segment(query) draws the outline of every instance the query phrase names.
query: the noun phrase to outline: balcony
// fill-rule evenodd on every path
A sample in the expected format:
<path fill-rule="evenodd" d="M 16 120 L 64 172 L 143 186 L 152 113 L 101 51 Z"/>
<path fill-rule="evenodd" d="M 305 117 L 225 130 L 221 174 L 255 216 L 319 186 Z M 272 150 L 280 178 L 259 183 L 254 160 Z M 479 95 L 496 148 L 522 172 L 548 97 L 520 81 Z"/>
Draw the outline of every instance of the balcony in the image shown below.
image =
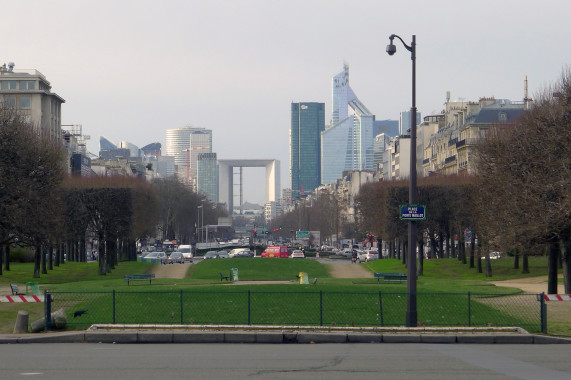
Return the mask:
<path fill-rule="evenodd" d="M 456 161 L 456 155 L 448 157 L 445 160 L 444 165 L 446 165 L 455 161 Z"/>

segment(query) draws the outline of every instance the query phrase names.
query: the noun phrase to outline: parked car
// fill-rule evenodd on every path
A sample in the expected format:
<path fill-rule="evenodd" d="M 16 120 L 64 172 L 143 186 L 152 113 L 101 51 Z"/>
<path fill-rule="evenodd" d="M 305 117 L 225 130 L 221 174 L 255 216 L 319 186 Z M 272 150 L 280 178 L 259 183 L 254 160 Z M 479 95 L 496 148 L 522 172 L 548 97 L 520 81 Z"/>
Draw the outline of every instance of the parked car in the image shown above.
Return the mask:
<path fill-rule="evenodd" d="M 203 258 L 206 260 L 207 259 L 227 258 L 229 257 L 227 253 L 224 251 L 207 251 Z"/>
<path fill-rule="evenodd" d="M 299 250 L 295 250 L 291 253 L 290 258 L 305 258 L 305 255 L 303 251 Z"/>
<path fill-rule="evenodd" d="M 236 249 L 232 249 L 228 254 L 228 255 L 230 258 L 239 257 L 253 257 L 254 253 L 247 248 L 234 248 Z"/>
<path fill-rule="evenodd" d="M 289 258 L 289 254 L 288 247 L 284 246 L 268 246 L 260 256 L 264 258 Z"/>
<path fill-rule="evenodd" d="M 171 264 L 178 263 L 182 264 L 186 261 L 185 260 L 181 252 L 175 251 L 173 252 L 172 252 L 168 258 L 167 263 Z"/>
<path fill-rule="evenodd" d="M 357 258 L 359 262 L 366 262 L 379 259 L 379 255 L 377 251 L 369 250 L 365 250 L 367 251 L 359 251 L 358 254 Z"/>

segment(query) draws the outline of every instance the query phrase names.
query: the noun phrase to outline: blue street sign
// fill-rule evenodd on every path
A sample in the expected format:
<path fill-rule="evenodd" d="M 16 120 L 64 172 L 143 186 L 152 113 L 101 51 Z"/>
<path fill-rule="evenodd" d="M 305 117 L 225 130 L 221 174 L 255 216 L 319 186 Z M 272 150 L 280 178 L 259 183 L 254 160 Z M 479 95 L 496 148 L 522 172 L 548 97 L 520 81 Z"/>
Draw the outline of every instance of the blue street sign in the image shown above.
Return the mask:
<path fill-rule="evenodd" d="M 400 219 L 403 220 L 413 221 L 418 220 L 423 220 L 426 218 L 425 207 L 424 205 L 400 205 Z"/>

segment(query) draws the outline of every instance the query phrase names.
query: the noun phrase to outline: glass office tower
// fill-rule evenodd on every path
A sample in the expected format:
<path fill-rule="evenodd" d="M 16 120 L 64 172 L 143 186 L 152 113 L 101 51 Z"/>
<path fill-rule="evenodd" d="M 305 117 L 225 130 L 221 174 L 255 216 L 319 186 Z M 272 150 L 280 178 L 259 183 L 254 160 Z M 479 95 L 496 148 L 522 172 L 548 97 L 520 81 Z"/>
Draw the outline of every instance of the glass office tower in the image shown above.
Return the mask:
<path fill-rule="evenodd" d="M 290 149 L 290 163 L 291 187 L 294 198 L 312 191 L 320 185 L 321 173 L 321 164 L 320 135 L 325 127 L 325 103 L 304 102 L 302 103 L 291 103 L 291 110 Z"/>
<path fill-rule="evenodd" d="M 332 78 L 332 102 L 333 106 L 332 117 L 332 125 L 321 133 L 321 184 L 329 184 L 342 177 L 344 171 L 357 170 L 374 170 L 373 147 L 375 117 L 357 97 L 349 84 L 349 67 L 345 64 L 343 70 Z"/>

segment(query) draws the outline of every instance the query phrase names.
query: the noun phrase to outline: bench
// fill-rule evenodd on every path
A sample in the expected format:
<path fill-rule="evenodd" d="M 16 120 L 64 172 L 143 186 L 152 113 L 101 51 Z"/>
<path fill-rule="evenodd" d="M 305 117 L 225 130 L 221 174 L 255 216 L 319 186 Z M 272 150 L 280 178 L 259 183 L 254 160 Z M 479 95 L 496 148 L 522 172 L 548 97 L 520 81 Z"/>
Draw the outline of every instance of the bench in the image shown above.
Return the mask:
<path fill-rule="evenodd" d="M 381 278 L 382 279 L 386 282 L 394 282 L 398 281 L 400 283 L 404 280 L 408 279 L 407 278 L 407 274 L 403 273 L 374 273 L 374 277 L 377 278 L 379 284 Z"/>
<path fill-rule="evenodd" d="M 130 285 L 130 281 L 144 280 L 148 280 L 150 285 L 153 278 L 154 279 L 155 278 L 155 274 L 153 273 L 151 274 L 140 274 L 126 275 L 125 274 L 124 279 L 128 281 L 128 285 Z"/>
<path fill-rule="evenodd" d="M 225 279 L 227 281 L 231 281 L 231 275 L 225 276 L 227 275 L 224 275 L 221 271 L 220 273 L 220 277 L 221 277 L 220 281 L 224 280 Z"/>
<path fill-rule="evenodd" d="M 11 292 L 12 290 L 12 295 L 25 295 L 23 294 L 18 292 L 18 290 L 19 290 L 17 285 L 15 284 L 10 284 Z"/>

